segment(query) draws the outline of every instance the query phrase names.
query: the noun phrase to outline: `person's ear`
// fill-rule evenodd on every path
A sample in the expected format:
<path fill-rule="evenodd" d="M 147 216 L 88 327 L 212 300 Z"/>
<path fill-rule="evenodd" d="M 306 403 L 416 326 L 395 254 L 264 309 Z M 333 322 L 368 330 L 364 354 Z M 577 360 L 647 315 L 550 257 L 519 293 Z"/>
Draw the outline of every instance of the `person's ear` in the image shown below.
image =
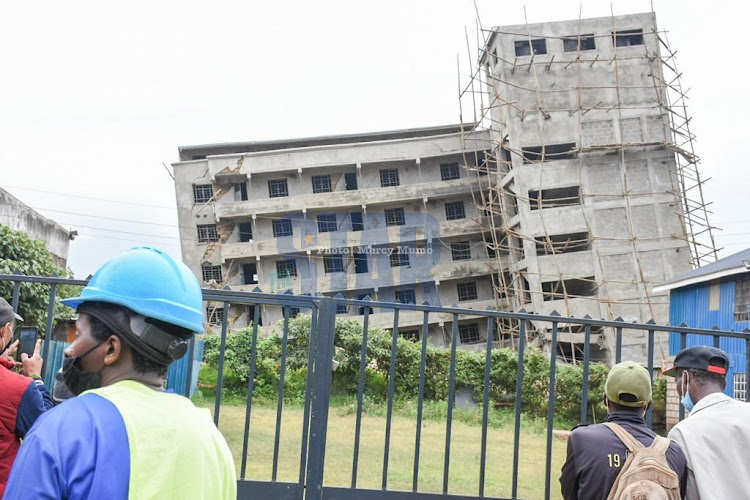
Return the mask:
<path fill-rule="evenodd" d="M 104 360 L 105 365 L 111 365 L 118 361 L 122 355 L 123 344 L 119 337 L 115 335 L 110 335 L 108 339 L 105 341 L 106 351 L 105 355 Z"/>

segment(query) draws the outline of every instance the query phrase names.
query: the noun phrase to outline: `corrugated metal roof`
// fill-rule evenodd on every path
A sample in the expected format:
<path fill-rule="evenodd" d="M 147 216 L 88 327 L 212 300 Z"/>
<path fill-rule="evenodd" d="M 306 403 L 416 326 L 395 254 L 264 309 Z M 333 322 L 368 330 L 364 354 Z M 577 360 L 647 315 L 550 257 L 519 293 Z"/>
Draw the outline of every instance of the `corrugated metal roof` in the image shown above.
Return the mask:
<path fill-rule="evenodd" d="M 715 274 L 736 269 L 740 272 L 745 271 L 750 271 L 746 266 L 744 262 L 746 261 L 750 262 L 750 248 L 744 250 L 701 267 L 675 277 L 657 286 L 658 288 L 690 280 L 691 284 L 712 279 Z M 705 276 L 706 280 L 698 279 Z M 671 288 L 677 288 L 673 286 Z"/>

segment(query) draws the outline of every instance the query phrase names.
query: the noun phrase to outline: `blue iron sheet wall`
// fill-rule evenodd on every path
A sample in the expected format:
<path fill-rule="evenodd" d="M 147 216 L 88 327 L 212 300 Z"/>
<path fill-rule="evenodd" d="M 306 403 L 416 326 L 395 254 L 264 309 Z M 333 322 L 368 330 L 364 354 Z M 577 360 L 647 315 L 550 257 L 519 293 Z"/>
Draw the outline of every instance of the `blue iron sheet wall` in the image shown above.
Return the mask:
<path fill-rule="evenodd" d="M 736 287 L 735 276 L 720 281 L 719 308 L 713 311 L 709 310 L 710 284 L 709 282 L 673 290 L 670 293 L 670 325 L 678 325 L 685 322 L 689 327 L 700 328 L 709 328 L 717 327 L 723 330 L 732 330 L 741 331 L 750 327 L 750 322 L 734 322 L 735 295 Z M 727 379 L 727 388 L 724 392 L 732 397 L 733 393 L 732 381 L 734 372 L 745 373 L 747 368 L 746 344 L 744 339 L 721 338 L 720 348 L 729 354 L 730 362 L 730 369 Z M 687 335 L 687 347 L 699 345 L 713 345 L 713 337 L 702 335 Z M 670 354 L 675 355 L 680 349 L 680 334 L 670 334 Z"/>

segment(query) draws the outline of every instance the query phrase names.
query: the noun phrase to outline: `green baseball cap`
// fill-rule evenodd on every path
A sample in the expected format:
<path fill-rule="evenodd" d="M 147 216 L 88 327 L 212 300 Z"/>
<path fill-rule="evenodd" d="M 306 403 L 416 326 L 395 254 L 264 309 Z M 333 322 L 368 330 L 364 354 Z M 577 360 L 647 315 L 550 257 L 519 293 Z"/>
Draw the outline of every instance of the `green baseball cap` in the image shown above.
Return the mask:
<path fill-rule="evenodd" d="M 605 394 L 609 400 L 620 405 L 628 407 L 643 407 L 648 405 L 652 399 L 652 384 L 651 377 L 648 371 L 640 365 L 632 361 L 626 361 L 612 366 L 605 383 Z"/>

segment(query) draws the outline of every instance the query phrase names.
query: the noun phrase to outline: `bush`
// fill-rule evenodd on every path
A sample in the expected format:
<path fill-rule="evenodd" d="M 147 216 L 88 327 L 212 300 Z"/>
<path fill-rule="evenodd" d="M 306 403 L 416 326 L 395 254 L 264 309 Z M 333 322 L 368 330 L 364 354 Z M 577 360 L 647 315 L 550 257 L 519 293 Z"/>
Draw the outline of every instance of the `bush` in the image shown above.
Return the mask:
<path fill-rule="evenodd" d="M 332 395 L 337 396 L 356 396 L 358 390 L 362 344 L 362 326 L 357 320 L 337 319 L 335 328 L 334 355 L 338 367 L 332 375 Z M 308 353 L 310 342 L 310 315 L 300 315 L 289 321 L 284 396 L 285 401 L 303 401 L 306 381 Z M 368 332 L 365 392 L 366 400 L 375 403 L 386 401 L 388 395 L 392 337 L 389 331 L 372 327 Z M 522 409 L 529 416 L 543 418 L 547 417 L 550 365 L 548 357 L 533 348 L 525 353 Z M 419 396 L 421 344 L 398 337 L 396 341 L 394 396 L 398 401 L 415 400 Z M 518 356 L 512 349 L 500 348 L 491 351 L 490 386 L 489 391 L 492 405 L 500 407 L 515 405 Z M 277 399 L 280 374 L 282 340 L 279 334 L 257 340 L 258 355 L 254 383 L 256 397 Z M 555 416 L 567 422 L 577 422 L 580 417 L 583 366 L 558 364 L 556 374 Z M 227 336 L 224 385 L 229 390 L 246 391 L 251 357 L 252 327 Z M 446 401 L 448 396 L 451 350 L 427 345 L 424 372 L 424 400 L 429 401 Z M 473 388 L 475 398 L 481 403 L 484 389 L 485 353 L 459 349 L 456 353 L 455 385 Z M 592 362 L 589 373 L 588 421 L 600 422 L 607 412 L 602 403 L 608 366 Z M 220 339 L 219 335 L 207 335 L 204 353 L 205 370 L 215 370 L 218 365 Z M 278 322 L 277 329 L 283 329 L 283 322 Z"/>

